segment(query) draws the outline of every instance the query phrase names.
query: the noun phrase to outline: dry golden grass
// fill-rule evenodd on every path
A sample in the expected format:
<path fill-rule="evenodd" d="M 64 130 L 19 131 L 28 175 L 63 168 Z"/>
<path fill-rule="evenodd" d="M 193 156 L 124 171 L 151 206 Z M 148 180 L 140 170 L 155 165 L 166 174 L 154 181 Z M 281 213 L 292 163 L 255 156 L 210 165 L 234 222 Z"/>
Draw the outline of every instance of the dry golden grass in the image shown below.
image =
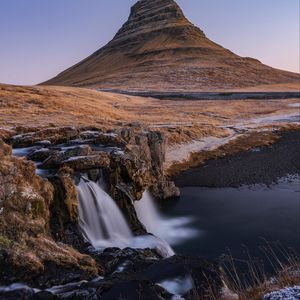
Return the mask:
<path fill-rule="evenodd" d="M 147 127 L 165 132 L 168 138 L 169 144 L 184 143 L 205 136 L 223 136 L 228 133 L 222 126 L 238 123 L 240 120 L 276 114 L 283 114 L 295 112 L 297 108 L 288 107 L 289 103 L 299 102 L 299 99 L 295 99 L 275 101 L 237 100 L 227 101 L 179 101 L 161 100 L 108 93 L 87 89 L 80 88 L 45 86 L 22 86 L 0 85 L 0 128 L 14 128 L 18 126 L 35 127 L 42 127 L 51 125 L 62 126 L 92 126 L 105 128 L 120 127 L 130 123 L 138 123 Z"/>
<path fill-rule="evenodd" d="M 237 89 L 232 90 L 238 92 L 238 91 L 245 92 L 299 92 L 300 90 L 300 81 L 292 83 L 273 84 L 263 85 L 260 85 L 252 87 Z"/>
<path fill-rule="evenodd" d="M 265 241 L 265 245 L 261 249 L 272 267 L 272 276 L 268 275 L 263 265 L 254 258 L 246 248 L 248 259 L 244 261 L 234 259 L 230 253 L 224 259 L 222 271 L 222 278 L 226 286 L 237 295 L 239 300 L 261 300 L 263 296 L 271 292 L 279 290 L 287 287 L 291 287 L 300 284 L 300 260 L 299 253 L 292 250 L 286 249 L 276 242 L 276 244 Z M 247 277 L 245 277 L 241 272 L 237 266 L 237 262 L 242 263 L 246 266 Z M 222 300 L 230 300 L 233 298 L 222 298 Z"/>

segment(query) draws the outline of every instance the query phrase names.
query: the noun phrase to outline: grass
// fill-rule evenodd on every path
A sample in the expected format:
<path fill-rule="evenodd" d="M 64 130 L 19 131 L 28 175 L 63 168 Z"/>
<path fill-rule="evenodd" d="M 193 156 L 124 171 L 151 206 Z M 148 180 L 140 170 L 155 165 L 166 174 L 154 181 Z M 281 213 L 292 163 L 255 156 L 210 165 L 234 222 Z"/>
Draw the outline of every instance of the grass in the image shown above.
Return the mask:
<path fill-rule="evenodd" d="M 270 243 L 264 240 L 265 244 L 261 248 L 261 250 L 269 264 L 270 270 L 266 271 L 264 264 L 259 260 L 251 256 L 249 250 L 245 247 L 245 252 L 247 256 L 246 260 L 235 259 L 229 251 L 228 255 L 224 256 L 222 260 L 221 274 L 223 282 L 231 291 L 237 295 L 239 300 L 261 300 L 264 295 L 271 292 L 284 288 L 300 284 L 300 256 L 296 251 L 289 249 L 287 250 L 278 243 Z M 221 300 L 230 300 L 234 298 L 224 297 Z M 244 271 L 239 270 L 241 265 L 244 265 Z"/>
<path fill-rule="evenodd" d="M 228 254 L 224 255 L 221 259 L 220 275 L 225 287 L 223 295 L 218 295 L 213 287 L 213 283 L 209 282 L 209 287 L 205 295 L 200 295 L 196 289 L 190 290 L 187 300 L 261 300 L 263 296 L 271 292 L 279 290 L 288 287 L 292 287 L 300 284 L 300 254 L 291 249 L 286 249 L 278 243 L 270 243 L 264 240 L 264 246 L 260 247 L 262 253 L 265 257 L 270 267 L 267 271 L 262 261 L 252 256 L 246 246 L 245 253 L 247 258 L 243 260 L 234 258 L 229 249 Z"/>
<path fill-rule="evenodd" d="M 39 86 L 16 86 L 0 84 L 0 127 L 6 128 L 19 126 L 44 128 L 53 124 L 57 126 L 92 126 L 110 129 L 124 126 L 135 121 L 146 127 L 161 131 L 166 134 L 169 145 L 191 142 L 206 136 L 222 136 L 227 133 L 225 126 L 238 123 L 242 120 L 277 114 L 296 113 L 298 108 L 287 106 L 291 103 L 297 103 L 299 99 L 292 99 L 277 101 L 245 100 L 205 100 L 201 101 L 181 100 L 176 101 L 168 100 L 161 101 L 156 99 L 106 93 L 88 89 L 69 87 Z M 8 135 L 7 131 L 3 131 L 3 135 Z"/>

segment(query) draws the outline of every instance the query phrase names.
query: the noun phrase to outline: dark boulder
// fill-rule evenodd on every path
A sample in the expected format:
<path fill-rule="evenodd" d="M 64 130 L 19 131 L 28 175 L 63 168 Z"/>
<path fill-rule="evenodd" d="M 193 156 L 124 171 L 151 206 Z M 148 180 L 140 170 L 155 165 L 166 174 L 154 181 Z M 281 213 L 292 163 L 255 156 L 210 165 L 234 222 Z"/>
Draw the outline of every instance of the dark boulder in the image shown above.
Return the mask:
<path fill-rule="evenodd" d="M 34 298 L 34 294 L 35 294 L 33 289 L 25 285 L 21 284 L 13 284 L 7 287 L 0 287 L 0 299 L 5 300 L 32 300 L 36 298 Z"/>
<path fill-rule="evenodd" d="M 63 150 L 49 149 L 47 150 L 51 153 L 48 153 L 48 157 L 47 159 L 43 161 L 42 165 L 39 167 L 44 168 L 57 168 L 62 165 L 63 165 L 65 161 L 68 161 L 68 159 L 85 157 L 91 154 L 92 153 L 92 149 L 87 145 L 81 145 L 79 146 L 75 146 L 72 148 Z M 29 157 L 29 159 L 33 159 L 32 158 L 36 152 L 35 150 Z"/>
<path fill-rule="evenodd" d="M 97 293 L 101 300 L 113 300 L 120 299 L 141 300 L 139 299 L 148 300 L 167 300 L 172 299 L 172 295 L 165 290 L 161 287 L 149 281 L 145 280 L 140 280 L 136 279 L 134 280 L 126 280 L 115 283 L 110 286 L 110 284 L 103 285 L 102 287 L 98 288 Z"/>
<path fill-rule="evenodd" d="M 108 153 L 104 152 L 98 152 L 93 155 L 83 156 L 73 157 L 69 159 L 62 161 L 62 165 L 71 168 L 76 171 L 83 171 L 91 169 L 99 168 L 100 169 L 105 169 L 109 168 L 110 162 L 110 157 Z"/>

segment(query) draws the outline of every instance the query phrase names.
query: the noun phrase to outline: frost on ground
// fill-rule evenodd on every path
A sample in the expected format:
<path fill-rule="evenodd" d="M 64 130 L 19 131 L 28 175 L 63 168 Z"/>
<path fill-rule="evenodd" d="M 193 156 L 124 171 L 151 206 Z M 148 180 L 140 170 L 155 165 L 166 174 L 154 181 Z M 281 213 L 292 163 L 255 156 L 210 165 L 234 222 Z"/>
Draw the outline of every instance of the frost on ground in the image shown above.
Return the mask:
<path fill-rule="evenodd" d="M 274 292 L 268 294 L 264 296 L 263 300 L 300 300 L 300 286 L 293 286 L 295 287 L 290 287 Z"/>
<path fill-rule="evenodd" d="M 260 131 L 269 131 L 273 129 L 273 127 L 269 128 L 268 125 L 281 124 L 300 124 L 300 118 L 298 112 L 295 112 L 287 114 L 273 114 L 261 117 L 252 118 L 248 119 L 243 119 L 238 122 L 234 124 L 228 124 L 222 127 L 228 130 L 228 136 L 224 137 L 218 137 L 210 136 L 204 137 L 200 140 L 195 140 L 189 143 L 178 144 L 168 147 L 166 151 L 166 160 L 164 166 L 166 170 L 172 165 L 176 163 L 181 163 L 187 161 L 193 152 L 208 151 L 214 150 L 219 147 L 241 136 L 241 133 L 250 132 L 256 129 Z"/>
<path fill-rule="evenodd" d="M 170 147 L 166 152 L 166 159 L 164 167 L 167 169 L 175 162 L 179 163 L 189 159 L 189 156 L 194 152 L 206 151 L 210 151 L 215 149 L 227 143 L 233 139 L 239 137 L 235 133 L 231 132 L 229 136 L 220 138 L 216 137 L 209 136 L 197 141 L 194 141 L 190 143 L 181 144 Z"/>

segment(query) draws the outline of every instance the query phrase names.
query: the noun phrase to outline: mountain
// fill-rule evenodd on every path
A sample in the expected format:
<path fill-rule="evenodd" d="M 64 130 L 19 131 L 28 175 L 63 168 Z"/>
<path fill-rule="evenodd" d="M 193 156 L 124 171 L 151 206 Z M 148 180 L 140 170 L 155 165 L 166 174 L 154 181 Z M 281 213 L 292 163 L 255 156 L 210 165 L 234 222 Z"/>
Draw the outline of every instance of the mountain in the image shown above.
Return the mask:
<path fill-rule="evenodd" d="M 255 59 L 241 57 L 237 55 L 208 39 L 202 31 L 191 23 L 184 15 L 179 6 L 172 0 L 140 0 L 133 6 L 128 20 L 108 44 L 74 66 L 43 84 L 74 86 L 109 89 L 155 91 L 209 91 L 252 87 L 260 85 L 291 83 L 299 83 L 300 78 L 299 74 L 278 70 L 265 65 Z"/>

